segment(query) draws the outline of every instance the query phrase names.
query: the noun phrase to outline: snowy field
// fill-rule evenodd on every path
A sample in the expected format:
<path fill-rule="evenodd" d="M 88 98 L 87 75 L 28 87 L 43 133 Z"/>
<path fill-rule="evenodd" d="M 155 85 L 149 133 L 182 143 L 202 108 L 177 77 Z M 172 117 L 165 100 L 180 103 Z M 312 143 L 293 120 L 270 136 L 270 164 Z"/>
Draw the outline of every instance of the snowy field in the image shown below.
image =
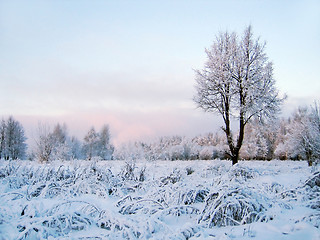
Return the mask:
<path fill-rule="evenodd" d="M 0 161 L 0 240 L 5 239 L 305 239 L 320 239 L 320 167 L 307 168 L 307 162 L 287 161 L 250 161 L 242 162 L 232 167 L 230 161 L 213 161 L 167 161 L 145 162 L 104 161 L 96 162 L 81 161 L 65 162 L 54 162 L 47 164 L 23 161 Z"/>

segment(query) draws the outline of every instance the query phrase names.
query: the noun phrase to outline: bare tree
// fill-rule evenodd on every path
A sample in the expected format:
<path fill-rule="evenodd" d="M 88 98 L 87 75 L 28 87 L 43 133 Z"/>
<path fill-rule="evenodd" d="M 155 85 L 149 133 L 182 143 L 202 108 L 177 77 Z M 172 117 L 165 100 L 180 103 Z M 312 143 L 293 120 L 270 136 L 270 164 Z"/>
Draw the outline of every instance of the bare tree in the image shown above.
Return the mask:
<path fill-rule="evenodd" d="M 12 159 L 14 160 L 25 157 L 26 146 L 25 141 L 26 139 L 22 125 L 11 116 L 10 116 L 7 121 L 6 126 L 6 141 L 5 139 L 6 145 L 6 150 L 7 154 L 6 159 Z"/>
<path fill-rule="evenodd" d="M 69 139 L 66 124 L 60 125 L 60 123 L 56 124 L 51 134 L 51 136 L 53 147 L 51 155 L 52 155 L 52 159 L 59 160 L 70 160 L 71 158 L 72 153 L 71 151 L 71 147 L 69 143 Z"/>
<path fill-rule="evenodd" d="M 83 151 L 86 156 L 88 160 L 90 160 L 94 157 L 100 157 L 101 159 L 108 160 L 112 159 L 112 155 L 114 151 L 114 147 L 113 146 L 110 142 L 110 134 L 109 127 L 108 125 L 104 125 L 101 130 L 100 132 L 96 132 L 96 131 L 93 126 L 84 138 Z"/>
<path fill-rule="evenodd" d="M 25 157 L 26 145 L 25 143 L 26 139 L 22 125 L 11 116 L 6 120 L 8 121 L 2 121 L 0 131 L 0 143 L 1 151 L 0 149 L 1 156 L 7 160 L 11 159 L 15 160 L 18 159 L 22 159 Z"/>
<path fill-rule="evenodd" d="M 6 148 L 5 144 L 6 144 L 5 140 L 6 134 L 6 123 L 4 119 L 2 119 L 2 121 L 0 123 L 0 159 L 5 158 L 6 152 Z"/>
<path fill-rule="evenodd" d="M 57 124 L 56 124 L 51 134 L 53 138 L 56 145 L 60 144 L 64 144 L 67 140 L 67 128 L 66 124 L 63 124 L 62 127 L 59 123 Z"/>
<path fill-rule="evenodd" d="M 294 114 L 293 119 L 291 123 L 291 130 L 290 135 L 288 141 L 290 152 L 292 158 L 300 158 L 308 160 L 308 165 L 312 166 L 315 161 L 320 159 L 320 116 L 319 105 L 315 102 L 314 106 L 311 107 L 311 112 L 307 107 L 299 108 Z"/>
<path fill-rule="evenodd" d="M 93 126 L 89 131 L 84 138 L 84 142 L 83 147 L 84 152 L 88 160 L 90 160 L 94 157 L 98 155 L 97 152 L 99 135 L 95 130 Z"/>
<path fill-rule="evenodd" d="M 22 125 L 11 116 L 6 120 L 8 121 L 2 120 L 0 123 L 0 159 L 2 158 L 8 160 L 13 159 L 11 160 L 22 159 L 25 157 L 26 148 L 26 144 L 25 143 L 26 139 Z"/>
<path fill-rule="evenodd" d="M 80 142 L 75 136 L 72 136 L 70 139 L 70 143 L 69 141 L 71 154 L 71 159 L 81 159 L 83 158 L 82 149 L 81 150 L 82 146 L 81 140 Z"/>
<path fill-rule="evenodd" d="M 37 158 L 40 162 L 48 162 L 50 159 L 54 146 L 54 142 L 50 130 L 49 126 L 42 124 L 39 123 L 38 128 L 38 137 L 39 138 L 35 139 L 36 146 L 35 147 L 35 154 Z"/>
<path fill-rule="evenodd" d="M 104 125 L 99 133 L 98 138 L 98 156 L 105 160 L 110 160 L 114 151 L 114 147 L 113 146 L 110 142 L 110 134 L 109 127 L 108 125 Z"/>
<path fill-rule="evenodd" d="M 251 26 L 247 26 L 241 39 L 239 39 L 236 33 L 220 33 L 217 37 L 210 49 L 205 49 L 208 58 L 203 70 L 196 70 L 196 93 L 194 100 L 199 107 L 208 112 L 218 113 L 222 116 L 224 123 L 223 131 L 225 132 L 230 152 L 229 153 L 233 164 L 238 163 L 239 154 L 243 141 L 246 124 L 254 117 L 262 118 L 274 116 L 280 109 L 279 107 L 282 101 L 278 96 L 278 92 L 275 87 L 275 81 L 273 77 L 273 67 L 265 53 L 265 43 L 261 43 L 259 38 L 254 39 Z M 237 137 L 233 138 L 231 123 L 232 118 L 238 119 L 239 129 Z"/>

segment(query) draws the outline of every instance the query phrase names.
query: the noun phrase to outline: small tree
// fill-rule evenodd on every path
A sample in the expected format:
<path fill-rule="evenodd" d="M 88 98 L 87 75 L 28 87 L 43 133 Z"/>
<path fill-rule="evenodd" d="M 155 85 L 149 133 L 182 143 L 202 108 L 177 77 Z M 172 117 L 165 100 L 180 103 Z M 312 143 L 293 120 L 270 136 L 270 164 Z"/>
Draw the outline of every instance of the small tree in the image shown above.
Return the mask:
<path fill-rule="evenodd" d="M 291 131 L 289 139 L 290 151 L 292 157 L 305 159 L 308 161 L 308 165 L 311 166 L 315 160 L 320 158 L 320 121 L 319 106 L 315 103 L 314 107 L 311 108 L 310 112 L 308 108 L 299 108 L 295 113 L 291 125 Z"/>
<path fill-rule="evenodd" d="M 92 127 L 84 138 L 83 150 L 88 160 L 91 160 L 91 158 L 98 155 L 98 140 L 99 136 L 97 132 L 95 131 L 94 127 Z"/>
<path fill-rule="evenodd" d="M 22 125 L 17 121 L 12 118 L 14 117 L 9 117 L 6 122 L 3 119 L 0 125 L 0 158 L 3 158 L 7 160 L 11 159 L 15 160 L 20 158 L 20 159 L 25 157 L 26 148 L 26 144 L 25 143 L 26 139 Z"/>
<path fill-rule="evenodd" d="M 74 136 L 73 135 L 70 139 L 69 145 L 70 143 L 71 158 L 74 159 L 82 159 L 83 157 L 81 149 L 81 145 L 82 145 L 80 141 Z"/>
<path fill-rule="evenodd" d="M 55 142 L 56 145 L 63 144 L 67 141 L 67 128 L 66 124 L 62 124 L 64 125 L 62 126 L 58 123 L 54 128 L 51 134 L 54 142 Z"/>
<path fill-rule="evenodd" d="M 53 137 L 52 139 L 52 134 L 50 133 L 50 129 L 48 125 L 42 124 L 39 123 L 38 128 L 38 135 L 36 139 L 34 140 L 36 145 L 34 150 L 35 154 L 35 155 L 40 162 L 47 162 L 49 161 L 53 150 L 54 144 Z"/>
<path fill-rule="evenodd" d="M 53 133 L 50 133 L 52 141 L 53 147 L 51 155 L 52 160 L 68 160 L 72 157 L 71 148 L 69 143 L 69 139 L 67 131 L 67 127 L 65 123 L 62 126 L 58 123 L 54 128 L 52 132 Z"/>
<path fill-rule="evenodd" d="M 314 106 L 311 109 L 309 130 L 311 133 L 311 138 L 313 154 L 313 160 L 317 158 L 319 162 L 320 156 L 320 112 L 319 103 L 315 102 Z"/>
<path fill-rule="evenodd" d="M 114 147 L 113 146 L 110 142 L 110 136 L 109 127 L 108 125 L 104 125 L 101 130 L 100 132 L 96 132 L 96 131 L 93 126 L 89 131 L 84 138 L 83 148 L 83 152 L 87 159 L 90 160 L 94 157 L 98 157 L 105 160 L 109 160 L 112 159 L 112 155 L 114 151 Z"/>
<path fill-rule="evenodd" d="M 109 160 L 112 158 L 112 155 L 114 151 L 114 147 L 113 146 L 110 142 L 110 134 L 109 127 L 108 125 L 104 125 L 101 130 L 98 136 L 97 145 L 98 156 L 102 158 L 102 159 Z"/>
<path fill-rule="evenodd" d="M 257 121 L 251 121 L 246 127 L 246 133 L 240 153 L 241 158 L 248 159 L 257 159 L 261 160 L 266 159 L 270 159 L 269 156 L 273 155 L 273 148 L 272 150 L 273 144 L 272 146 L 274 140 L 271 135 L 271 132 L 264 123 L 256 120 Z M 272 128 L 269 125 L 268 128 Z"/>
<path fill-rule="evenodd" d="M 3 118 L 0 124 L 0 159 L 5 158 L 5 139 L 6 127 L 6 123 L 4 119 Z"/>
<path fill-rule="evenodd" d="M 229 149 L 229 154 L 234 165 L 238 162 L 239 154 L 244 137 L 246 124 L 254 117 L 260 118 L 273 116 L 279 111 L 279 107 L 282 100 L 278 96 L 278 92 L 275 87 L 275 81 L 273 77 L 273 68 L 264 51 L 266 45 L 261 43 L 259 38 L 254 40 L 251 25 L 245 29 L 242 39 L 238 39 L 237 34 L 225 32 L 218 35 L 211 48 L 206 50 L 208 59 L 203 70 L 196 70 L 196 93 L 194 100 L 199 107 L 208 112 L 215 112 L 222 116 L 224 123 L 223 131 L 225 132 Z M 239 132 L 236 139 L 234 139 L 231 126 L 231 118 L 237 119 L 239 126 Z"/>

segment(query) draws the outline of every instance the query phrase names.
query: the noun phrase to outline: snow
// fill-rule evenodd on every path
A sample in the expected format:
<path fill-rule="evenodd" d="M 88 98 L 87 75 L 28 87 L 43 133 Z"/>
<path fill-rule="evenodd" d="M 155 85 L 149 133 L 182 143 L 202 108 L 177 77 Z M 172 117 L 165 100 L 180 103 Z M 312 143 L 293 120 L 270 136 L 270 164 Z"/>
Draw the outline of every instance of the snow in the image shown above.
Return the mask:
<path fill-rule="evenodd" d="M 25 161 L 6 161 L 0 160 L 0 239 L 209 239 L 320 239 L 320 188 L 317 184 L 319 167 L 308 167 L 306 161 L 242 161 L 233 167 L 229 161 L 213 160 L 179 161 L 55 161 L 47 164 Z M 317 179 L 313 181 L 306 182 L 312 178 Z"/>

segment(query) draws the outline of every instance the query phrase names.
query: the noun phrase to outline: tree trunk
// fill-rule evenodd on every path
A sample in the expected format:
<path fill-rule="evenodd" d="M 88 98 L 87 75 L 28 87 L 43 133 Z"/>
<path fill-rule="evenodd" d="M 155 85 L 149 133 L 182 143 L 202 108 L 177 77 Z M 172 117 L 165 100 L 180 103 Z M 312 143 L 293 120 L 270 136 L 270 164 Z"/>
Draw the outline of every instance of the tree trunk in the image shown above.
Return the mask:
<path fill-rule="evenodd" d="M 238 153 L 237 155 L 233 155 L 232 158 L 232 165 L 234 165 L 238 163 Z"/>

